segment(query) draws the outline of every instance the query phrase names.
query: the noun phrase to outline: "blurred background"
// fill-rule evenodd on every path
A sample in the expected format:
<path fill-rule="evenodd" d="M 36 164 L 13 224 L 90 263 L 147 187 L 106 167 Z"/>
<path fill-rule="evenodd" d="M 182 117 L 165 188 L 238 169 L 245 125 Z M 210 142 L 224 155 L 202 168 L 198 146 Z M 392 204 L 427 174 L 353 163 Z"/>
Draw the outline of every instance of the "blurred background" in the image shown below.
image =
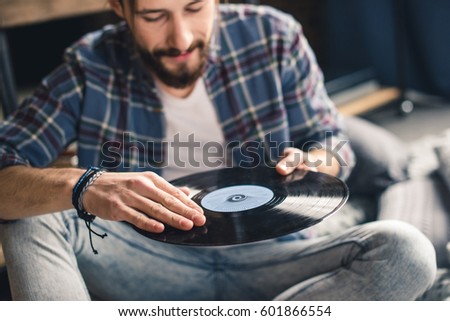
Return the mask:
<path fill-rule="evenodd" d="M 450 97 L 450 42 L 445 40 L 450 28 L 450 20 L 446 17 L 450 9 L 450 2 L 446 0 L 325 0 L 250 0 L 246 1 L 229 1 L 257 3 L 274 6 L 293 15 L 300 21 L 324 72 L 328 90 L 344 114 L 365 114 L 391 103 L 402 113 L 409 113 L 415 106 L 423 103 L 422 98 L 437 103 L 446 103 Z M 2 0 L 0 4 L 0 48 L 2 67 L 0 79 L 2 103 L 10 105 L 23 98 L 37 82 L 59 64 L 64 49 L 86 32 L 97 29 L 106 24 L 119 21 L 108 8 L 106 0 L 75 1 L 71 0 L 56 1 Z M 16 97 L 8 97 L 12 86 L 18 89 Z M 415 97 L 420 93 L 427 97 Z M 402 105 L 406 98 L 409 102 Z"/>
<path fill-rule="evenodd" d="M 450 1 L 445 0 L 273 0 L 251 0 L 246 2 L 270 5 L 292 14 L 300 21 L 324 72 L 328 91 L 345 114 L 363 114 L 395 101 L 400 112 L 409 113 L 415 105 L 413 99 L 402 107 L 408 90 L 440 99 L 444 102 L 450 99 L 450 64 L 446 62 L 450 54 L 450 42 L 445 40 L 450 28 L 450 20 L 447 15 L 450 10 Z M 59 1 L 1 0 L 0 5 L 1 55 L 3 56 L 3 69 L 11 68 L 12 80 L 19 93 L 19 99 L 43 77 L 59 64 L 64 49 L 86 32 L 97 29 L 106 24 L 119 21 L 109 9 L 106 0 L 76 1 Z M 7 91 L 11 79 L 2 75 L 3 83 L 3 92 Z M 355 105 L 355 100 L 364 98 L 362 105 Z M 4 59 L 4 55 L 9 55 L 8 61 Z"/>
<path fill-rule="evenodd" d="M 331 98 L 344 115 L 357 116 L 386 129 L 404 143 L 410 154 L 409 168 L 414 177 L 427 177 L 439 168 L 439 162 L 434 156 L 434 148 L 439 144 L 450 144 L 450 42 L 448 38 L 450 31 L 450 0 L 250 0 L 233 2 L 245 2 L 273 6 L 293 15 L 301 22 L 325 76 L 326 86 Z M 0 0 L 0 119 L 12 112 L 23 98 L 31 92 L 34 86 L 60 63 L 64 49 L 84 34 L 108 24 L 118 22 L 117 17 L 110 11 L 106 0 Z M 419 186 L 430 194 L 419 192 L 430 203 L 439 201 L 431 200 L 435 185 L 434 179 Z M 6 284 L 6 273 L 0 273 L 0 284 Z M 449 205 L 442 205 L 442 211 L 446 213 L 448 222 Z M 441 233 L 450 240 L 449 228 Z M 0 298 L 9 295 L 4 293 L 0 285 Z M 0 247 L 0 267 L 4 264 Z M 408 201 L 417 198 L 409 194 Z"/>

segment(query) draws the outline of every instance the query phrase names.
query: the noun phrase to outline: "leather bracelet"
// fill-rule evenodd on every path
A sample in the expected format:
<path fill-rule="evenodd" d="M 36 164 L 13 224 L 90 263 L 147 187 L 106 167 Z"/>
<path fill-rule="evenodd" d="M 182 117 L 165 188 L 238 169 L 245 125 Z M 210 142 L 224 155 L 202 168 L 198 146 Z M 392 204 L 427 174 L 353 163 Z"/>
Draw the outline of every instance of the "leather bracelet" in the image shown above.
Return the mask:
<path fill-rule="evenodd" d="M 90 166 L 80 178 L 73 188 L 72 195 L 72 204 L 76 210 L 79 217 L 84 220 L 87 228 L 89 232 L 89 236 L 90 244 L 94 254 L 98 254 L 98 251 L 93 247 L 92 233 L 102 238 L 106 237 L 108 235 L 106 233 L 100 234 L 92 230 L 91 225 L 96 216 L 86 211 L 83 206 L 83 197 L 88 188 L 93 184 L 96 179 L 102 175 L 105 171 L 98 167 Z"/>
<path fill-rule="evenodd" d="M 89 186 L 91 186 L 97 178 L 101 176 L 105 171 L 97 167 L 90 166 L 80 178 L 77 183 L 74 187 L 72 193 L 72 204 L 77 211 L 79 217 L 86 221 L 91 222 L 95 219 L 95 215 L 92 214 L 86 211 L 83 206 L 83 197 Z"/>

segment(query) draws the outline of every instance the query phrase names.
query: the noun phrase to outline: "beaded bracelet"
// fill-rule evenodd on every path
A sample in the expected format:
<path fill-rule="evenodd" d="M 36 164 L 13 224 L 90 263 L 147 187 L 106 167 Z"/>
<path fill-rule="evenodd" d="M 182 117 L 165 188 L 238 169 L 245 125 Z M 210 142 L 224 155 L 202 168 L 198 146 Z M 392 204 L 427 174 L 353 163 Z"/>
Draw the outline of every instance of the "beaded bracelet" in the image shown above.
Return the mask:
<path fill-rule="evenodd" d="M 80 178 L 74 187 L 72 193 L 72 203 L 77 212 L 78 216 L 85 221 L 87 227 L 89 231 L 89 235 L 92 251 L 93 249 L 94 254 L 98 254 L 93 245 L 92 240 L 92 233 L 102 238 L 107 237 L 106 233 L 104 234 L 100 234 L 96 232 L 91 229 L 91 224 L 95 217 L 96 216 L 86 211 L 83 206 L 83 197 L 88 188 L 94 183 L 96 179 L 102 175 L 105 171 L 97 167 L 90 166 L 86 171 Z"/>

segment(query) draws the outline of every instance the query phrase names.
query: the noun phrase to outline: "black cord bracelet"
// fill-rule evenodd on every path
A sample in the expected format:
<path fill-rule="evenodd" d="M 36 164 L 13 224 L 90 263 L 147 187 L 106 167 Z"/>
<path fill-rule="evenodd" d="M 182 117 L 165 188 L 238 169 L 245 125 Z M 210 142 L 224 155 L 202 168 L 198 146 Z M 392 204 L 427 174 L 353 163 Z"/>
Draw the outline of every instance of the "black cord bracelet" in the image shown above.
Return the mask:
<path fill-rule="evenodd" d="M 97 233 L 91 229 L 91 224 L 96 216 L 86 211 L 83 206 L 83 198 L 84 194 L 87 190 L 94 182 L 97 178 L 101 176 L 105 171 L 97 167 L 90 166 L 86 171 L 80 178 L 77 183 L 74 187 L 72 193 L 72 204 L 76 210 L 79 217 L 84 220 L 89 231 L 89 235 L 91 247 L 94 253 L 98 254 L 93 245 L 92 240 L 92 233 L 102 238 L 107 237 L 106 233 L 102 234 Z"/>
<path fill-rule="evenodd" d="M 94 166 L 90 166 L 80 178 L 77 183 L 73 189 L 72 194 L 72 204 L 77 211 L 78 216 L 84 220 L 92 222 L 95 218 L 95 216 L 87 212 L 83 207 L 82 198 L 87 189 L 100 175 L 104 173 L 104 170 Z"/>

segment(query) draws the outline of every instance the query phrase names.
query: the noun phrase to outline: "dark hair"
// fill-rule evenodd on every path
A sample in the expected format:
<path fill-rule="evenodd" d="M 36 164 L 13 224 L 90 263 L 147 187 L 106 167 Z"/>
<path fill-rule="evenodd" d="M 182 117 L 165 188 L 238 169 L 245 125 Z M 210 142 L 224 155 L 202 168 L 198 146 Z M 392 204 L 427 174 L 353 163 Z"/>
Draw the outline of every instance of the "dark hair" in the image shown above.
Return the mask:
<path fill-rule="evenodd" d="M 133 12 L 135 8 L 135 4 L 136 0 L 125 0 L 128 1 L 129 5 L 130 11 Z M 122 7 L 123 7 L 123 4 L 124 0 L 118 0 Z"/>
<path fill-rule="evenodd" d="M 135 6 L 136 0 L 125 0 L 129 2 L 130 11 L 133 12 L 135 8 Z M 123 8 L 123 4 L 124 0 L 118 0 L 119 2 L 122 6 Z M 228 3 L 228 0 L 223 1 L 226 3 Z"/>

